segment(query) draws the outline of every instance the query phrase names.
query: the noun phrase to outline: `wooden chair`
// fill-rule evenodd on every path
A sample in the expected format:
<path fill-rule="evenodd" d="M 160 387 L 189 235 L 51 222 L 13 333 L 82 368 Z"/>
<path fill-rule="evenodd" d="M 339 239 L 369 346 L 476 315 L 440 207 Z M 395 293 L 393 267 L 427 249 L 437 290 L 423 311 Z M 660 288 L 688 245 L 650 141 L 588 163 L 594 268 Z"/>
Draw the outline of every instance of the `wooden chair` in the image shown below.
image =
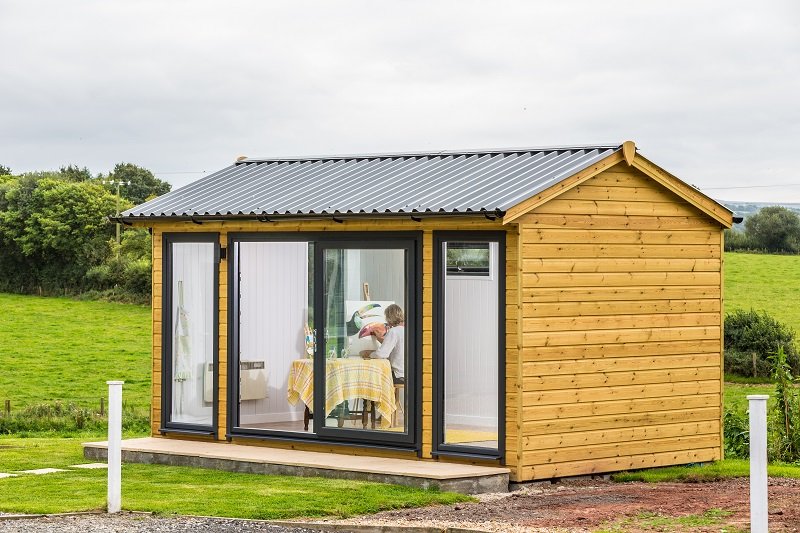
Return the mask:
<path fill-rule="evenodd" d="M 397 427 L 398 413 L 402 409 L 405 418 L 404 403 L 400 401 L 400 393 L 402 389 L 404 396 L 405 383 L 395 383 L 394 386 L 395 406 L 396 408 L 392 416 L 392 427 Z"/>

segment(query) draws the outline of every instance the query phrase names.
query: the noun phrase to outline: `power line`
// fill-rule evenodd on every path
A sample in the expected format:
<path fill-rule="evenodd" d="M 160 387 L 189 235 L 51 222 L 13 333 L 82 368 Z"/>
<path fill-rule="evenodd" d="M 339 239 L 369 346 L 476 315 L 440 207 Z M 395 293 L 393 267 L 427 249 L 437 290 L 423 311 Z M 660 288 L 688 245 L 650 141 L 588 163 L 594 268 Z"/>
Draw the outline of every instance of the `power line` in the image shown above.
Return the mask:
<path fill-rule="evenodd" d="M 703 187 L 702 190 L 717 190 L 740 189 L 765 188 L 786 187 L 791 187 L 800 186 L 800 183 L 793 184 L 786 184 L 764 185 L 738 186 L 720 187 Z"/>
<path fill-rule="evenodd" d="M 179 171 L 165 172 L 153 171 L 154 174 L 162 174 L 160 175 L 167 174 L 204 174 L 208 172 L 204 170 L 205 171 Z"/>

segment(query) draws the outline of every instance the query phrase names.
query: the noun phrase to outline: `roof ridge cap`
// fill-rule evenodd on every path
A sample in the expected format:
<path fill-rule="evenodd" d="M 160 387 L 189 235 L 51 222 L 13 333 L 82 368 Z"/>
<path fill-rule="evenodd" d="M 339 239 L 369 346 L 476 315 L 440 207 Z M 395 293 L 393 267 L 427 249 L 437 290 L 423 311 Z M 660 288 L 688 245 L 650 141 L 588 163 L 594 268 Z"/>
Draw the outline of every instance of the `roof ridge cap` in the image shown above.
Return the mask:
<path fill-rule="evenodd" d="M 358 159 L 398 158 L 407 157 L 430 157 L 487 154 L 497 154 L 527 152 L 545 152 L 558 151 L 608 149 L 620 149 L 624 143 L 616 143 L 581 145 L 553 146 L 535 147 L 520 147 L 485 149 L 444 150 L 434 151 L 419 151 L 349 154 L 312 155 L 298 156 L 246 157 L 238 160 L 233 164 L 238 165 L 250 163 L 333 160 Z"/>

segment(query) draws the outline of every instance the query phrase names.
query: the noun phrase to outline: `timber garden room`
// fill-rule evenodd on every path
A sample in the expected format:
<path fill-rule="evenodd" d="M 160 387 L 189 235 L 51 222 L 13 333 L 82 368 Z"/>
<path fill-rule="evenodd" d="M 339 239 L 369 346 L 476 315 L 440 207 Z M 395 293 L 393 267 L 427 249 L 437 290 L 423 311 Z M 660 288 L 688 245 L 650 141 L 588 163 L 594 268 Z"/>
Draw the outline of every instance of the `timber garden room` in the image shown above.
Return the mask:
<path fill-rule="evenodd" d="M 415 463 L 483 466 L 506 474 L 505 483 L 716 460 L 722 456 L 722 231 L 732 225 L 731 211 L 642 156 L 631 141 L 619 144 L 548 148 L 302 157 L 241 158 L 230 166 L 119 215 L 122 223 L 151 228 L 153 248 L 153 362 L 152 443 L 248 448 L 266 454 L 297 450 L 366 463 L 378 457 Z"/>

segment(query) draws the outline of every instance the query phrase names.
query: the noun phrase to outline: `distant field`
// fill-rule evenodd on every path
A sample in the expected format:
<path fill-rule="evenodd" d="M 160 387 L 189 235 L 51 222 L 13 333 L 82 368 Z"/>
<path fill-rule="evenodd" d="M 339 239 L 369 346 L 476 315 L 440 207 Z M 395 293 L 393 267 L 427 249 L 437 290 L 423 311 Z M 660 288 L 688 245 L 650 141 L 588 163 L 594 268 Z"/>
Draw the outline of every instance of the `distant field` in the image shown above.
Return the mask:
<path fill-rule="evenodd" d="M 9 398 L 14 409 L 27 405 L 56 401 L 73 402 L 86 407 L 99 407 L 99 397 L 108 395 L 105 380 L 120 379 L 126 382 L 124 396 L 126 403 L 145 408 L 149 408 L 151 322 L 150 308 L 136 305 L 77 301 L 71 299 L 0 294 L 0 403 Z"/>
<path fill-rule="evenodd" d="M 730 312 L 737 308 L 746 309 L 766 310 L 778 320 L 787 324 L 800 334 L 800 255 L 773 255 L 730 252 L 725 254 L 724 272 L 725 276 L 724 287 L 725 311 Z"/>

